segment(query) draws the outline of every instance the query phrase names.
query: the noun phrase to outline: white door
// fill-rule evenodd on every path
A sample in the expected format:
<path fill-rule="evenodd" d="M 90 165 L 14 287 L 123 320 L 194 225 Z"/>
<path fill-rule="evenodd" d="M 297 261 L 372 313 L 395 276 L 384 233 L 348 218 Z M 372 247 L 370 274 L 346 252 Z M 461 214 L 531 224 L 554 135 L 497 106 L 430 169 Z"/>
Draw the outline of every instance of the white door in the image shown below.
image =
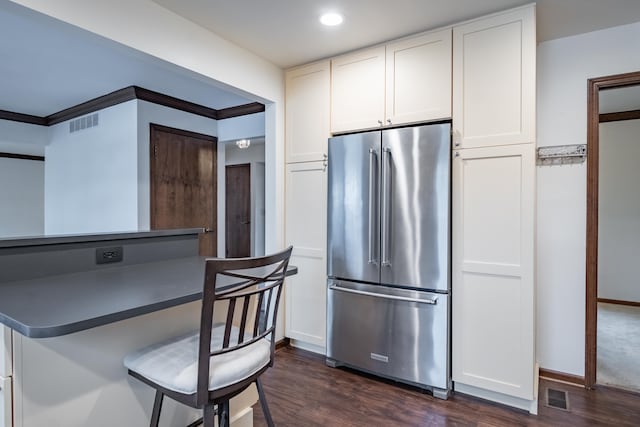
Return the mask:
<path fill-rule="evenodd" d="M 463 384 L 528 400 L 534 400 L 535 357 L 534 300 L 534 239 L 535 149 L 534 143 L 508 146 L 458 150 L 454 152 L 452 210 L 452 374 L 456 385 Z"/>
<path fill-rule="evenodd" d="M 386 45 L 386 125 L 426 121 L 451 117 L 452 29 L 448 29 L 423 34 Z"/>
<path fill-rule="evenodd" d="M 285 336 L 319 347 L 316 350 L 323 352 L 326 342 L 326 223 L 327 175 L 325 162 L 306 163 L 288 164 L 286 170 L 286 224 L 285 229 L 287 245 L 293 245 L 293 252 L 289 263 L 298 267 L 298 274 L 286 279 L 286 325 Z"/>
<path fill-rule="evenodd" d="M 12 427 L 12 383 L 11 377 L 4 377 L 0 376 L 0 427 Z"/>
<path fill-rule="evenodd" d="M 495 15 L 454 27 L 453 34 L 453 137 L 454 147 L 463 148 L 535 142 L 535 90 L 536 62 L 535 7 L 531 6 Z"/>
<path fill-rule="evenodd" d="M 331 60 L 331 131 L 335 133 L 349 131 L 379 127 L 383 124 L 385 104 L 385 46 L 380 46 L 341 56 Z"/>
<path fill-rule="evenodd" d="M 286 71 L 286 126 L 285 130 L 286 150 L 286 162 L 323 161 L 327 155 L 327 140 L 330 135 L 329 125 L 330 119 L 330 62 L 326 60 Z"/>

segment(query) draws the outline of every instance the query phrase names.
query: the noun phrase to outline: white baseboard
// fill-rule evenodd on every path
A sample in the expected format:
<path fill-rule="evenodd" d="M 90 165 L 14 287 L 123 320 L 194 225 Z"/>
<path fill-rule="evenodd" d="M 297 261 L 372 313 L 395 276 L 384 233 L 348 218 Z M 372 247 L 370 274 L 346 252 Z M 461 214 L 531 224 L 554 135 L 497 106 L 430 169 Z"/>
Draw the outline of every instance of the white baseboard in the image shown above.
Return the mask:
<path fill-rule="evenodd" d="M 231 427 L 253 427 L 253 411 L 252 407 L 248 407 L 243 410 L 230 419 Z"/>
<path fill-rule="evenodd" d="M 312 344 L 302 341 L 294 339 L 290 339 L 290 345 L 293 347 L 319 354 L 324 355 L 326 354 L 326 350 L 325 347 Z"/>

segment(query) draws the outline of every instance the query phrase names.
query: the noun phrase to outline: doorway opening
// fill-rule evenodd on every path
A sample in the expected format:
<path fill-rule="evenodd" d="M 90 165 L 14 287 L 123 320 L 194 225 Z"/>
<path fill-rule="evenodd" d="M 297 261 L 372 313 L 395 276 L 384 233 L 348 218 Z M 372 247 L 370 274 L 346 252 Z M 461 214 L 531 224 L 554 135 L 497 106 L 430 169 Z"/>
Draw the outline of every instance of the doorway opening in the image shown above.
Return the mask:
<path fill-rule="evenodd" d="M 638 349 L 613 348 L 613 344 L 628 342 L 616 336 L 624 329 L 623 324 L 630 321 L 637 335 L 640 328 L 640 323 L 633 324 L 634 320 L 620 321 L 621 306 L 634 308 L 634 301 L 624 301 L 634 298 L 640 307 L 640 297 L 611 298 L 612 295 L 622 295 L 620 288 L 613 290 L 611 285 L 615 280 L 606 275 L 607 271 L 620 270 L 611 264 L 601 264 L 616 259 L 610 255 L 622 249 L 618 237 L 630 234 L 629 228 L 620 230 L 620 216 L 616 217 L 614 206 L 621 207 L 627 216 L 632 215 L 627 202 L 633 198 L 638 199 L 637 195 L 623 194 L 615 184 L 630 178 L 617 175 L 621 170 L 620 157 L 622 147 L 605 147 L 613 140 L 612 135 L 622 134 L 629 131 L 620 127 L 600 126 L 603 122 L 610 123 L 622 120 L 636 120 L 640 130 L 640 99 L 638 107 L 615 112 L 617 116 L 608 112 L 602 113 L 601 106 L 604 92 L 633 87 L 640 85 L 640 72 L 636 72 L 588 79 L 587 178 L 586 280 L 586 325 L 585 348 L 585 387 L 590 388 L 603 383 L 629 389 L 628 384 L 615 383 L 619 380 L 607 378 L 607 363 L 620 364 L 607 359 L 613 352 L 616 357 L 629 351 L 637 353 Z M 633 369 L 637 363 L 624 367 L 616 366 L 616 370 Z M 634 373 L 628 370 L 625 376 L 633 378 Z M 636 216 L 634 220 L 640 228 L 640 217 Z M 630 188 L 638 188 L 639 178 Z M 639 295 L 640 286 L 636 280 L 635 285 Z M 608 175 L 604 177 L 600 174 L 606 170 Z M 640 390 L 640 381 L 634 385 Z M 621 271 L 616 271 L 616 275 L 620 276 Z M 640 380 L 640 370 L 637 374 Z"/>

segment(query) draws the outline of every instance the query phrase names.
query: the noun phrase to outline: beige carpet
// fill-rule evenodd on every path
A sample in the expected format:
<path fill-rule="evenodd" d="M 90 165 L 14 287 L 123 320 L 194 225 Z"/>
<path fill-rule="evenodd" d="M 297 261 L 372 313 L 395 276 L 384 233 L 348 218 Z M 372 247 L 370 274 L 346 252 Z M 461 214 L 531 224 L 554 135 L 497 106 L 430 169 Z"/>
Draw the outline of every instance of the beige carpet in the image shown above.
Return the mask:
<path fill-rule="evenodd" d="M 598 303 L 597 354 L 597 383 L 609 385 L 636 391 L 640 391 L 640 307 L 635 307 L 603 303 Z"/>

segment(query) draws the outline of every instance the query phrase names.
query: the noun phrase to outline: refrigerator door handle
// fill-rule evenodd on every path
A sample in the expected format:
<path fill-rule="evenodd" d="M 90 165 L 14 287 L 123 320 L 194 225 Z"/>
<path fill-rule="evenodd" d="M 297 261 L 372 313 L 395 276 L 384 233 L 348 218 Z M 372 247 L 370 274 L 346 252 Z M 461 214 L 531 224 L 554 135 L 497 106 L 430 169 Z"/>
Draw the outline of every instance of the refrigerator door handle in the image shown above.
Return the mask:
<path fill-rule="evenodd" d="M 437 296 L 430 298 L 420 299 L 422 298 L 414 298 L 398 296 L 370 292 L 347 288 L 341 287 L 334 284 L 329 287 L 329 290 L 339 291 L 380 298 L 393 300 L 406 302 L 423 303 L 423 304 L 436 305 L 438 300 Z"/>
<path fill-rule="evenodd" d="M 377 261 L 374 251 L 375 247 L 374 242 L 374 229 L 376 225 L 375 218 L 375 209 L 374 204 L 376 196 L 376 191 L 375 184 L 377 181 L 375 176 L 376 156 L 376 150 L 370 147 L 369 152 L 369 193 L 368 218 L 369 222 L 368 237 L 368 263 L 376 265 Z"/>
<path fill-rule="evenodd" d="M 390 267 L 391 263 L 389 257 L 389 249 L 388 247 L 390 239 L 389 232 L 389 221 L 390 217 L 389 210 L 389 176 L 391 172 L 391 149 L 387 147 L 383 148 L 382 169 L 382 222 L 381 261 L 382 266 Z"/>

